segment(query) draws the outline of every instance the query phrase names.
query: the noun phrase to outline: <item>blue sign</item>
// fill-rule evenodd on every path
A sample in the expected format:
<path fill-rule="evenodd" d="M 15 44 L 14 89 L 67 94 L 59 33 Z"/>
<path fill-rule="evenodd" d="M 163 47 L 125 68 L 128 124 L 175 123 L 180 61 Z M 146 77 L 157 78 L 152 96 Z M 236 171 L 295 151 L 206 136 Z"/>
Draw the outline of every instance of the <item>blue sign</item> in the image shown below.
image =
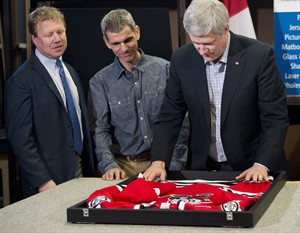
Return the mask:
<path fill-rule="evenodd" d="M 287 96 L 300 96 L 300 0 L 274 0 L 274 45 L 276 56 L 276 58 L 280 72 L 285 84 L 287 91 Z"/>

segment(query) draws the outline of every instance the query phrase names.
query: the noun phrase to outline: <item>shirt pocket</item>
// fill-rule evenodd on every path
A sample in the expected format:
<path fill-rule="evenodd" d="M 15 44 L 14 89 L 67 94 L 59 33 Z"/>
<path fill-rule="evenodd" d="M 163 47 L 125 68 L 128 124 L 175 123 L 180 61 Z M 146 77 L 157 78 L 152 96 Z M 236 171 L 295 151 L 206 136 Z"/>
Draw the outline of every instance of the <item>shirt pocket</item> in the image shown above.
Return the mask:
<path fill-rule="evenodd" d="M 123 97 L 125 98 L 121 98 L 112 100 L 109 101 L 109 105 L 111 113 L 111 121 L 113 125 L 118 126 L 120 125 L 122 129 L 127 123 L 132 121 L 134 116 L 132 108 L 132 105 L 129 97 Z"/>

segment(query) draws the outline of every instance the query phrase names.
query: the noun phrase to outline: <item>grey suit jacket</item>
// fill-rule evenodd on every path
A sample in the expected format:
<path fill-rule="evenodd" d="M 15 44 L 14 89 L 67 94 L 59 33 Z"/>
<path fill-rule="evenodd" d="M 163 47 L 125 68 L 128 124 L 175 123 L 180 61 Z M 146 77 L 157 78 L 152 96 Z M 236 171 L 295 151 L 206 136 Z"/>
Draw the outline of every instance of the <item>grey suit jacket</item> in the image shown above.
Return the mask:
<path fill-rule="evenodd" d="M 252 39 L 236 35 L 231 32 L 231 39 L 222 96 L 221 117 L 221 137 L 225 153 L 230 164 L 235 170 L 242 171 L 252 166 L 254 162 L 261 163 L 271 170 L 287 170 L 287 163 L 283 148 L 287 130 L 289 123 L 286 102 L 285 88 L 276 64 L 274 52 L 270 46 Z M 190 138 L 189 165 L 191 170 L 207 170 L 206 163 L 209 152 L 210 138 L 210 111 L 206 72 L 203 58 L 196 50 L 191 43 L 180 48 L 172 55 L 170 71 L 170 78 L 167 85 L 165 98 L 159 116 L 159 121 L 155 124 L 154 141 L 152 147 L 152 160 L 164 160 L 168 166 L 170 161 L 171 151 L 179 131 L 181 122 L 188 109 L 190 120 Z"/>
<path fill-rule="evenodd" d="M 69 117 L 64 105 L 61 97 L 52 79 L 45 68 L 40 62 L 33 52 L 30 58 L 5 82 L 5 124 L 8 140 L 12 147 L 13 151 L 20 166 L 23 192 L 24 196 L 28 196 L 36 193 L 39 186 L 48 180 L 53 179 L 58 184 L 74 178 L 76 169 L 76 158 L 73 143 L 72 129 Z M 80 100 L 80 105 L 82 113 L 82 123 L 84 138 L 84 151 L 82 155 L 83 167 L 84 175 L 93 176 L 94 172 L 94 165 L 92 147 L 88 124 L 88 115 L 83 88 L 77 74 L 73 68 L 65 63 L 77 87 Z"/>

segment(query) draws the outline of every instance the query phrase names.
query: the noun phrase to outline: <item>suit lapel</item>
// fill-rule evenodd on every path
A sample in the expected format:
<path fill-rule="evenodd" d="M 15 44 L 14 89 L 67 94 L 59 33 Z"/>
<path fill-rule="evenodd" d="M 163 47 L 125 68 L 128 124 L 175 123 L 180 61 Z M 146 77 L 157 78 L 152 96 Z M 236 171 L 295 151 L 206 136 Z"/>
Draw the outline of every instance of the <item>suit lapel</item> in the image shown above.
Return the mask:
<path fill-rule="evenodd" d="M 33 70 L 34 70 L 38 73 L 40 78 L 44 81 L 53 93 L 56 96 L 63 108 L 66 112 L 67 113 L 64 103 L 60 94 L 56 86 L 51 77 L 46 69 L 38 59 L 34 53 L 30 56 L 29 61 L 30 65 L 31 64 Z"/>
<path fill-rule="evenodd" d="M 206 72 L 203 58 L 202 58 L 198 52 L 194 49 L 192 57 L 189 68 L 190 74 L 192 78 L 193 84 L 193 88 L 195 88 L 195 93 L 196 93 L 198 98 L 197 98 L 203 108 L 204 113 L 206 117 L 207 123 L 210 127 L 210 117 L 209 98 L 207 80 Z"/>
<path fill-rule="evenodd" d="M 223 124 L 226 118 L 228 113 L 235 93 L 239 83 L 242 77 L 242 72 L 244 68 L 245 64 L 245 62 L 243 58 L 244 52 L 241 52 L 239 42 L 235 35 L 231 33 L 231 37 L 230 48 L 228 56 L 227 65 L 224 83 L 223 88 L 222 98 L 221 117 L 221 125 Z"/>

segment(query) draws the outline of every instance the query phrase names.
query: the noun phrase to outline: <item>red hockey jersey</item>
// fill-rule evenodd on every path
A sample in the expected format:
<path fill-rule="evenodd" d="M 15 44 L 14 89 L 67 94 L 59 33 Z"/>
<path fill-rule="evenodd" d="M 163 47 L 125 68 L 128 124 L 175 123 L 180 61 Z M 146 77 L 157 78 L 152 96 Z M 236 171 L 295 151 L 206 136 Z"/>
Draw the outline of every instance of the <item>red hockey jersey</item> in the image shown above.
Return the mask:
<path fill-rule="evenodd" d="M 127 185 L 117 185 L 111 186 L 97 190 L 90 195 L 87 200 L 87 206 L 90 208 L 120 208 L 139 209 L 148 208 L 167 209 L 190 210 L 203 210 L 226 211 L 244 211 L 260 198 L 272 183 L 271 180 L 264 182 L 228 181 L 220 181 L 216 182 L 201 180 L 171 181 L 162 182 L 148 181 L 141 177 L 136 179 Z"/>

